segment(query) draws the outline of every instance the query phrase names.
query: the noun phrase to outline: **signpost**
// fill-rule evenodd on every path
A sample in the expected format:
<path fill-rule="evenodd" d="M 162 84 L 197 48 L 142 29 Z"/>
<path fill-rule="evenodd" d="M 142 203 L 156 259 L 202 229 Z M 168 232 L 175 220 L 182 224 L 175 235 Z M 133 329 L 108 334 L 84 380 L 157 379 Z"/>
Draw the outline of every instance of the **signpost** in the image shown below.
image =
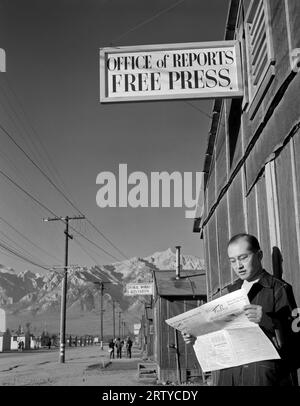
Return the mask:
<path fill-rule="evenodd" d="M 240 48 L 238 41 L 222 41 L 216 42 L 156 45 L 106 48 L 100 49 L 100 99 L 101 103 L 115 102 L 186 99 L 204 98 L 208 99 L 242 97 L 243 95 Z"/>
<path fill-rule="evenodd" d="M 145 295 L 153 295 L 153 283 L 130 283 L 126 285 L 126 289 L 124 293 L 124 295 L 128 296 Z"/>

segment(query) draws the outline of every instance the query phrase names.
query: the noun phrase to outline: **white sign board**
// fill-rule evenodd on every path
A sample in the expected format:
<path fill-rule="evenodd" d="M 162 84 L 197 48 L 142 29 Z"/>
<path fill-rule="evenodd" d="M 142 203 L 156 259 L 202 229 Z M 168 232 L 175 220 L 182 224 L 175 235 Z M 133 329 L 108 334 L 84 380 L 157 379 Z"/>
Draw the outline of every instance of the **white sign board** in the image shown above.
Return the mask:
<path fill-rule="evenodd" d="M 6 54 L 4 49 L 0 48 L 0 72 L 6 72 Z"/>
<path fill-rule="evenodd" d="M 131 283 L 126 285 L 126 289 L 124 293 L 126 296 L 145 295 L 152 295 L 153 293 L 153 283 Z"/>
<path fill-rule="evenodd" d="M 114 102 L 174 99 L 213 98 L 230 98 L 243 96 L 240 49 L 239 43 L 235 41 L 223 41 L 219 42 L 175 44 L 107 48 L 100 49 L 100 99 L 101 103 Z"/>
<path fill-rule="evenodd" d="M 6 326 L 6 314 L 5 310 L 0 308 L 0 332 L 5 332 L 7 327 Z"/>
<path fill-rule="evenodd" d="M 138 335 L 141 327 L 141 323 L 135 323 L 134 326 L 134 335 Z"/>

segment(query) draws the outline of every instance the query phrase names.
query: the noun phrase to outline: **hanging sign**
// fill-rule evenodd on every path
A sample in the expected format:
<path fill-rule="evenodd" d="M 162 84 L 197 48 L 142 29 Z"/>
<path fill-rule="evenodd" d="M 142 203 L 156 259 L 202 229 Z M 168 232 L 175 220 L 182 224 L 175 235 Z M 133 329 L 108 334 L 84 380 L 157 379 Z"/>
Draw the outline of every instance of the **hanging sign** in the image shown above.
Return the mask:
<path fill-rule="evenodd" d="M 243 96 L 240 49 L 239 43 L 235 41 L 223 41 L 219 42 L 174 44 L 106 48 L 100 49 L 100 103 L 113 102 L 144 101 L 150 100 L 208 98 L 212 99 L 239 97 Z"/>
<path fill-rule="evenodd" d="M 130 283 L 126 285 L 126 289 L 124 293 L 124 295 L 128 296 L 143 295 L 152 295 L 153 293 L 153 283 Z"/>

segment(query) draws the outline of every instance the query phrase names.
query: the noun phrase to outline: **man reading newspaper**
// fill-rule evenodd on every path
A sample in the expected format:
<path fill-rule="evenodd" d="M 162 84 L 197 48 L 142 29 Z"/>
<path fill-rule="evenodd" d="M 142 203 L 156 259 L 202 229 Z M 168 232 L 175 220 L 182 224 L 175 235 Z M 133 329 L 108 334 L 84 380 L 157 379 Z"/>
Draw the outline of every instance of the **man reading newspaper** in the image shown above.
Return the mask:
<path fill-rule="evenodd" d="M 297 308 L 292 288 L 289 284 L 282 280 L 276 278 L 264 270 L 261 263 L 263 255 L 258 241 L 254 236 L 247 234 L 239 234 L 231 238 L 228 244 L 228 255 L 232 268 L 239 278 L 235 283 L 228 288 L 229 293 L 243 288 L 248 296 L 250 304 L 244 306 L 244 312 L 250 322 L 256 323 L 271 341 L 280 355 L 280 359 L 271 359 L 219 370 L 218 386 L 288 386 L 297 385 L 296 367 L 299 367 L 297 357 L 300 350 L 297 342 L 299 334 L 294 334 L 292 326 L 293 322 L 292 311 Z M 194 344 L 196 337 L 186 333 L 182 333 L 185 342 Z"/>

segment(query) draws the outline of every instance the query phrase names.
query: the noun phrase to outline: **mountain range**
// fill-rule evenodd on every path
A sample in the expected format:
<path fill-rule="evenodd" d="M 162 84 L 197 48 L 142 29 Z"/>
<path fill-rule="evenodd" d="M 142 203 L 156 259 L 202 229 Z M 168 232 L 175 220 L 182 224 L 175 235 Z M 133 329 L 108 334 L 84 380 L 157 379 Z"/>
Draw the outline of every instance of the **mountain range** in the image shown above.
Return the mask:
<path fill-rule="evenodd" d="M 76 268 L 68 270 L 67 300 L 67 334 L 81 335 L 86 334 L 99 334 L 100 324 L 100 291 L 99 282 L 104 282 L 103 311 L 103 326 L 104 336 L 113 334 L 113 300 L 115 305 L 115 329 L 117 336 L 121 328 L 121 321 L 125 322 L 125 335 L 133 330 L 133 324 L 140 321 L 146 296 L 125 296 L 124 291 L 127 283 L 152 281 L 152 270 L 171 270 L 176 268 L 176 259 L 175 255 L 170 248 L 165 251 L 157 252 L 150 256 L 144 258 L 136 257 L 127 260 L 106 265 Z M 13 269 L 0 265 L 0 306 L 6 310 L 7 316 L 7 328 L 14 330 L 21 326 L 30 325 L 30 330 L 35 334 L 40 334 L 43 330 L 54 334 L 59 332 L 61 285 L 64 272 L 58 270 L 49 272 L 45 277 L 28 269 L 17 274 Z M 184 270 L 204 270 L 204 261 L 192 255 L 181 255 L 181 265 Z"/>

